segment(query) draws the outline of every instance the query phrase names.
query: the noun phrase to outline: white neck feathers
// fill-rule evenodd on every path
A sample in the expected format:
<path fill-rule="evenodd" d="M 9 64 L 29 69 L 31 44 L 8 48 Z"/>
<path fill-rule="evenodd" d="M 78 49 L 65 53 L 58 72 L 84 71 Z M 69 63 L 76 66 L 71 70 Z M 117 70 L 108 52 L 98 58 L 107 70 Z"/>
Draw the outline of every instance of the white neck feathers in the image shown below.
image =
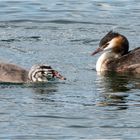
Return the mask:
<path fill-rule="evenodd" d="M 112 60 L 119 57 L 121 55 L 119 55 L 115 53 L 106 51 L 107 52 L 105 52 L 101 55 L 97 61 L 96 66 L 96 71 L 100 71 L 99 72 L 107 70 L 107 66 L 106 66 L 108 61 Z"/>

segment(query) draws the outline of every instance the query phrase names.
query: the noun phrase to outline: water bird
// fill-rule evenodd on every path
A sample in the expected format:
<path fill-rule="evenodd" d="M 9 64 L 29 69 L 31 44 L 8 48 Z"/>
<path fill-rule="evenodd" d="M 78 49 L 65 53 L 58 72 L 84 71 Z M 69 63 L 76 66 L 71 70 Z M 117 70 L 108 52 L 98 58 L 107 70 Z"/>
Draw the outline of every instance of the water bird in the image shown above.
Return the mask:
<path fill-rule="evenodd" d="M 37 82 L 46 82 L 51 81 L 57 79 L 66 80 L 66 78 L 64 77 L 58 72 L 51 67 L 52 66 L 46 65 L 36 65 L 32 66 L 30 70 L 29 71 L 19 66 L 14 64 L 4 63 L 0 63 L 0 81 L 1 83 L 5 82 L 12 83 L 20 83 Z"/>
<path fill-rule="evenodd" d="M 93 55 L 98 54 L 96 53 L 102 52 L 101 56 L 98 59 L 96 65 L 96 71 L 100 73 L 101 72 L 113 71 L 122 73 L 126 72 L 127 73 L 140 74 L 140 47 L 134 49 L 129 51 L 129 42 L 127 38 L 123 35 L 117 32 L 111 31 L 110 31 L 100 40 L 99 47 L 91 54 Z"/>

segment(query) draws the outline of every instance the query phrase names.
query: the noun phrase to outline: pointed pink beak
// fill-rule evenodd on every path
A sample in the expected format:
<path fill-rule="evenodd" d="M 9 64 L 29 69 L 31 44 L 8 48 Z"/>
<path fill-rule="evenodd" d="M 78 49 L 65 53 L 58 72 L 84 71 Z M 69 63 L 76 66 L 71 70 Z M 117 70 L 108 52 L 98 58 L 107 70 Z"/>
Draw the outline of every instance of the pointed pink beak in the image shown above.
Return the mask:
<path fill-rule="evenodd" d="M 55 77 L 62 80 L 66 80 L 67 79 L 60 74 L 60 73 L 54 70 L 54 77 Z"/>
<path fill-rule="evenodd" d="M 99 47 L 100 48 L 98 48 L 91 54 L 92 56 L 102 51 L 103 51 L 103 49 Z"/>

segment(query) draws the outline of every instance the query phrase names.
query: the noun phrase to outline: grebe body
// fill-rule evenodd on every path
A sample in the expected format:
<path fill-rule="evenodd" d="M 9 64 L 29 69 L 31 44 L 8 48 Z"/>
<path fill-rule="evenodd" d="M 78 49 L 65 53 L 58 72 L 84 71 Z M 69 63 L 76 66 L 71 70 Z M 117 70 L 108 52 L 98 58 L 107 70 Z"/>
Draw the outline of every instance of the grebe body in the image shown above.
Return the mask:
<path fill-rule="evenodd" d="M 97 61 L 96 66 L 96 71 L 99 72 L 109 71 L 124 72 L 136 73 L 140 73 L 140 47 L 133 50 L 129 51 L 129 43 L 126 37 L 118 33 L 111 31 L 109 33 L 104 36 L 101 40 L 99 44 L 99 48 L 98 48 L 91 54 L 94 55 L 100 52 L 103 52 Z"/>
<path fill-rule="evenodd" d="M 36 65 L 32 66 L 30 70 L 29 71 L 19 66 L 13 64 L 5 63 L 0 63 L 0 82 L 16 83 L 20 83 L 35 82 L 46 82 L 57 79 L 65 80 L 66 78 L 63 77 L 60 73 L 53 69 L 52 68 L 51 66 L 47 65 Z"/>

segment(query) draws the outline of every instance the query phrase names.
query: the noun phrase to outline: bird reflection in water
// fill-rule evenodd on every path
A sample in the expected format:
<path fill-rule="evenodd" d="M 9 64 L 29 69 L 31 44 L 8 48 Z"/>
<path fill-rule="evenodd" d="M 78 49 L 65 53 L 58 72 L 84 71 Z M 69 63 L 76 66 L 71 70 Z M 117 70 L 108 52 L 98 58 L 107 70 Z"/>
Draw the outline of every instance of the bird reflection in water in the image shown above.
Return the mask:
<path fill-rule="evenodd" d="M 130 75 L 126 73 L 120 74 L 121 73 L 111 72 L 105 72 L 99 75 L 99 77 L 101 79 L 96 80 L 98 81 L 99 88 L 101 93 L 100 95 L 101 99 L 100 100 L 98 104 L 97 102 L 97 105 L 102 106 L 116 106 L 118 110 L 123 109 L 127 109 L 128 107 L 128 100 L 127 98 L 131 92 L 131 90 L 136 88 L 140 88 L 140 86 L 138 86 L 140 81 L 140 76 L 138 75 Z"/>
<path fill-rule="evenodd" d="M 51 94 L 58 91 L 57 83 L 55 82 L 51 82 L 49 83 L 34 83 L 30 85 L 30 86 L 36 94 Z"/>
<path fill-rule="evenodd" d="M 58 93 L 58 86 L 57 84 L 59 83 L 55 82 L 49 82 L 47 83 L 33 83 L 29 85 L 29 87 L 32 91 L 32 92 L 36 94 L 34 97 L 34 100 L 38 102 L 38 101 L 42 103 L 44 102 L 45 103 L 50 102 L 54 102 L 54 98 L 53 100 L 52 97 L 57 91 Z"/>

